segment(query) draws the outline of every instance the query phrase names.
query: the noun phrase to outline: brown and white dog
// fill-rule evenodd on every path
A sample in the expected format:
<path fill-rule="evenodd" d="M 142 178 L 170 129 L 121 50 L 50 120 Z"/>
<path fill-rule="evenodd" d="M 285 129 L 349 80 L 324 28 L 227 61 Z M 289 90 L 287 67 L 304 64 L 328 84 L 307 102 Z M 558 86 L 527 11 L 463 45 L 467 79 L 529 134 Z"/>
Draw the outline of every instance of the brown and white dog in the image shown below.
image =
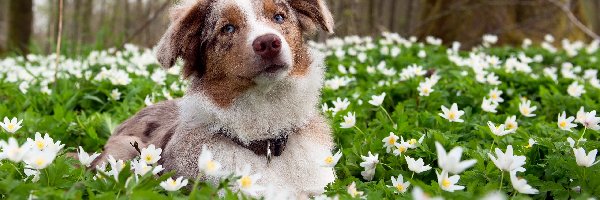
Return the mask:
<path fill-rule="evenodd" d="M 312 34 L 319 28 L 331 33 L 333 29 L 333 18 L 323 0 L 186 0 L 172 10 L 172 23 L 157 46 L 157 58 L 164 68 L 171 68 L 178 58 L 184 61 L 182 75 L 191 82 L 184 98 L 164 102 L 145 108 L 119 126 L 106 144 L 104 151 L 95 163 L 104 162 L 109 154 L 118 159 L 131 159 L 139 154 L 129 143 L 136 142 L 143 148 L 151 144 L 164 149 L 160 162 L 167 171 L 175 171 L 176 175 L 194 179 L 199 173 L 197 162 L 203 145 L 213 152 L 215 160 L 221 163 L 225 171 L 234 171 L 248 164 L 252 165 L 252 173 L 258 173 L 262 175 L 257 184 L 265 186 L 272 185 L 278 190 L 291 192 L 299 197 L 323 193 L 326 185 L 334 180 L 333 169 L 320 167 L 320 161 L 328 155 L 333 147 L 330 128 L 317 109 L 324 75 L 323 57 L 308 48 L 303 37 Z M 207 177 L 203 177 L 209 181 L 216 181 Z"/>

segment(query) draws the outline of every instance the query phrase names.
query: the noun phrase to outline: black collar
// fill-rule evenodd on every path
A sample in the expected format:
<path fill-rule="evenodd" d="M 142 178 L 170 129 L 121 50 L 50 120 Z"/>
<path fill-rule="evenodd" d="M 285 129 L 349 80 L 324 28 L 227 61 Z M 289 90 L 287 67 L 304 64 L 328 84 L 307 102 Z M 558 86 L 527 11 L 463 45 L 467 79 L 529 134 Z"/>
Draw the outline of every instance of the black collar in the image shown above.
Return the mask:
<path fill-rule="evenodd" d="M 220 135 L 230 139 L 232 141 L 240 146 L 252 151 L 257 155 L 263 155 L 267 157 L 268 162 L 270 162 L 272 155 L 276 156 L 280 156 L 285 149 L 289 136 L 296 133 L 300 131 L 300 127 L 292 127 L 279 131 L 279 137 L 269 139 L 261 140 L 251 141 L 247 143 L 242 142 L 239 138 L 235 137 L 231 132 L 224 128 L 222 128 L 217 131 L 217 135 Z"/>

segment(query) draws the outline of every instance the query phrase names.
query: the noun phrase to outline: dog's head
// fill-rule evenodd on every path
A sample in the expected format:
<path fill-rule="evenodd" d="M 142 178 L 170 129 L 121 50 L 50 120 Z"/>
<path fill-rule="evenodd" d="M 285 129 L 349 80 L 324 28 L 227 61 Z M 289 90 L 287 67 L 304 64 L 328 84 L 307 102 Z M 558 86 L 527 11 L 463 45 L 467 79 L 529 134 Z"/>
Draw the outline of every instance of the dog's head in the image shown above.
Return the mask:
<path fill-rule="evenodd" d="M 169 68 L 173 66 L 177 59 L 181 58 L 184 62 L 182 74 L 185 78 L 191 78 L 191 88 L 198 92 L 202 92 L 210 96 L 217 104 L 225 106 L 232 102 L 234 98 L 252 87 L 263 87 L 268 88 L 272 84 L 289 77 L 297 77 L 306 75 L 311 61 L 303 36 L 310 35 L 320 28 L 330 33 L 333 31 L 333 19 L 323 0 L 185 0 L 182 4 L 172 9 L 171 16 L 172 23 L 157 46 L 157 56 L 160 64 L 165 68 Z"/>

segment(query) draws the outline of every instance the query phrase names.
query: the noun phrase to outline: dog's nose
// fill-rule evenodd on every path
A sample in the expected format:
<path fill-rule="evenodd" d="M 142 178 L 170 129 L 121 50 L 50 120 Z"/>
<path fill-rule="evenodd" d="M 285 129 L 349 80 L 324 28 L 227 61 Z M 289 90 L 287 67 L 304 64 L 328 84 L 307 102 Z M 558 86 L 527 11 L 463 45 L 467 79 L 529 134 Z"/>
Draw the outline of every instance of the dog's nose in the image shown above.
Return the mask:
<path fill-rule="evenodd" d="M 281 40 L 277 35 L 273 34 L 267 34 L 259 37 L 255 39 L 252 45 L 255 52 L 258 55 L 265 59 L 271 59 L 279 55 L 281 47 Z"/>

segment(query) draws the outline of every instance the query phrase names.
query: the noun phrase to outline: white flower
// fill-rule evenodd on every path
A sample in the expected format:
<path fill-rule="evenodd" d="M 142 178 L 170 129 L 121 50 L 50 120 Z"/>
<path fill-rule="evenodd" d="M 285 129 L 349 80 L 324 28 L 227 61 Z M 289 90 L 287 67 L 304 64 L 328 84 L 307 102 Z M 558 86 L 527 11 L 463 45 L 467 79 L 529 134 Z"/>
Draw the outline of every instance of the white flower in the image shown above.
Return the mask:
<path fill-rule="evenodd" d="M 573 148 L 576 142 L 570 137 L 569 138 L 568 136 L 567 141 L 569 144 L 571 148 Z"/>
<path fill-rule="evenodd" d="M 517 156 L 513 155 L 513 150 L 512 145 L 508 145 L 507 150 L 503 152 L 498 148 L 495 149 L 495 151 L 497 158 L 495 157 L 490 153 L 488 153 L 489 158 L 490 158 L 497 167 L 502 171 L 509 172 L 514 170 L 522 172 L 526 170 L 522 167 L 526 162 L 526 157 L 524 156 Z"/>
<path fill-rule="evenodd" d="M 496 126 L 493 122 L 489 121 L 488 122 L 488 127 L 489 127 L 491 132 L 495 135 L 499 136 L 503 136 L 510 133 L 510 131 L 505 130 L 505 125 L 503 124 L 498 125 L 500 126 Z"/>
<path fill-rule="evenodd" d="M 511 183 L 514 189 L 523 194 L 537 194 L 539 191 L 531 186 L 526 183 L 528 182 L 524 179 L 518 178 L 516 175 L 517 171 L 511 171 L 510 174 Z"/>
<path fill-rule="evenodd" d="M 495 192 L 490 192 L 480 199 L 481 200 L 507 200 L 507 198 L 505 194 L 500 191 L 493 191 Z"/>
<path fill-rule="evenodd" d="M 213 160 L 213 156 L 211 151 L 207 149 L 205 145 L 203 145 L 201 154 L 198 158 L 198 168 L 204 173 L 210 176 L 220 176 L 221 174 L 220 170 L 221 166 L 221 164 Z"/>
<path fill-rule="evenodd" d="M 138 175 L 142 176 L 146 174 L 152 170 L 153 168 L 153 167 L 148 165 L 143 159 L 138 159 L 140 160 L 135 160 L 131 161 L 131 167 L 134 171 L 135 174 Z M 159 171 L 156 173 L 160 172 L 160 170 L 162 170 L 162 165 L 159 169 Z"/>
<path fill-rule="evenodd" d="M 411 139 L 405 142 L 402 136 L 400 137 L 401 139 L 401 143 L 402 143 L 408 147 L 409 149 L 413 149 L 417 148 L 417 144 L 421 144 L 423 142 L 425 135 L 422 135 L 418 140 L 415 139 Z"/>
<path fill-rule="evenodd" d="M 236 181 L 238 188 L 244 193 L 251 196 L 257 196 L 260 191 L 264 190 L 263 186 L 256 185 L 257 180 L 261 178 L 261 174 L 255 174 L 253 175 L 249 173 L 251 173 L 251 169 L 250 165 L 246 165 L 243 170 L 236 170 L 236 176 L 242 177 Z"/>
<path fill-rule="evenodd" d="M 160 183 L 160 186 L 166 190 L 169 191 L 176 191 L 184 187 L 188 184 L 188 180 L 186 178 L 184 181 L 183 177 L 180 177 L 175 180 L 174 181 L 171 177 L 166 180 Z"/>
<path fill-rule="evenodd" d="M 484 46 L 487 45 L 496 44 L 498 40 L 498 37 L 496 35 L 486 34 L 485 35 L 484 34 L 482 38 L 483 40 Z"/>
<path fill-rule="evenodd" d="M 533 147 L 533 145 L 537 143 L 534 139 L 530 138 L 528 141 L 528 144 L 524 147 L 529 148 Z"/>
<path fill-rule="evenodd" d="M 94 153 L 90 155 L 84 151 L 84 149 L 80 146 L 79 145 L 78 158 L 80 162 L 83 166 L 90 167 L 91 163 L 101 154 L 98 153 Z"/>
<path fill-rule="evenodd" d="M 504 124 L 506 129 L 509 133 L 515 133 L 518 128 L 518 124 L 516 120 L 516 116 L 512 115 L 514 116 L 510 116 L 506 119 Z"/>
<path fill-rule="evenodd" d="M 110 98 L 113 100 L 119 100 L 121 96 L 121 94 L 118 89 L 113 89 L 110 94 Z"/>
<path fill-rule="evenodd" d="M 460 123 L 465 121 L 459 118 L 464 114 L 464 111 L 460 110 L 459 111 L 456 103 L 453 103 L 450 109 L 449 111 L 449 109 L 442 105 L 441 108 L 443 113 L 439 113 L 440 116 L 450 121 L 451 122 L 458 122 Z"/>
<path fill-rule="evenodd" d="M 488 99 L 484 97 L 482 102 L 481 109 L 487 112 L 495 113 L 497 112 L 496 109 L 498 105 L 499 104 L 495 102 L 491 99 Z"/>
<path fill-rule="evenodd" d="M 27 168 L 36 169 L 38 170 L 46 168 L 47 166 L 53 162 L 56 157 L 56 152 L 50 151 L 30 151 L 24 156 L 23 161 L 27 164 Z"/>
<path fill-rule="evenodd" d="M 145 98 L 144 102 L 146 106 L 150 106 L 154 104 L 154 95 L 147 95 Z"/>
<path fill-rule="evenodd" d="M 334 100 L 332 103 L 334 107 L 333 108 L 333 114 L 335 115 L 336 113 L 347 109 L 350 104 L 350 103 L 347 98 L 344 98 L 343 100 L 338 97 L 335 102 Z"/>
<path fill-rule="evenodd" d="M 388 153 L 390 152 L 392 148 L 394 148 L 399 138 L 398 136 L 397 136 L 392 132 L 391 131 L 389 136 L 384 138 L 382 141 L 384 144 L 384 148 L 386 148 L 386 152 Z"/>
<path fill-rule="evenodd" d="M 448 172 L 444 170 L 442 170 L 441 174 L 436 171 L 438 182 L 439 185 L 442 190 L 450 192 L 453 192 L 457 190 L 462 190 L 466 187 L 457 185 L 455 184 L 459 181 L 460 177 L 459 175 L 454 175 L 450 177 L 448 177 Z"/>
<path fill-rule="evenodd" d="M 56 141 L 58 142 L 54 143 L 54 140 L 46 133 L 43 138 L 40 133 L 36 132 L 35 136 L 35 140 L 34 140 L 30 138 L 27 139 L 27 144 L 33 149 L 40 151 L 54 151 L 56 154 L 63 146 L 64 148 L 64 144 L 61 145 L 61 141 Z"/>
<path fill-rule="evenodd" d="M 596 117 L 596 111 L 594 110 L 590 112 L 586 112 L 584 118 L 583 116 L 583 120 L 581 122 L 586 128 L 594 130 L 600 130 L 600 124 L 599 126 L 600 121 L 600 117 Z"/>
<path fill-rule="evenodd" d="M 498 80 L 498 75 L 497 77 L 494 73 L 490 73 L 486 76 L 486 80 L 488 84 L 493 85 L 498 85 L 502 83 L 502 82 Z"/>
<path fill-rule="evenodd" d="M 424 58 L 428 55 L 427 54 L 424 50 L 420 50 L 417 55 L 419 58 Z"/>
<path fill-rule="evenodd" d="M 111 167 L 111 171 L 110 171 L 106 174 L 111 175 L 116 179 L 114 180 L 118 180 L 118 176 L 120 172 L 125 166 L 125 164 L 123 160 L 117 160 L 111 155 L 109 155 L 107 160 L 109 163 Z"/>
<path fill-rule="evenodd" d="M 321 107 L 322 113 L 328 113 L 326 112 L 331 111 L 331 107 L 330 109 L 327 103 L 323 103 Z"/>
<path fill-rule="evenodd" d="M 579 111 L 578 111 L 576 115 L 576 119 L 574 120 L 575 122 L 583 124 L 583 121 L 584 123 L 586 117 L 586 113 L 583 106 L 581 106 Z"/>
<path fill-rule="evenodd" d="M 495 88 L 488 93 L 490 94 L 488 94 L 490 98 L 493 102 L 500 103 L 504 102 L 504 99 L 500 96 L 504 93 L 496 87 L 497 88 Z"/>
<path fill-rule="evenodd" d="M 329 155 L 324 158 L 321 165 L 323 167 L 334 167 L 337 163 L 341 157 L 342 156 L 342 152 L 340 150 L 333 155 Z"/>
<path fill-rule="evenodd" d="M 574 147 L 573 150 L 576 160 L 578 166 L 586 167 L 590 167 L 598 163 L 599 162 L 594 162 L 596 158 L 595 158 L 597 153 L 597 149 L 595 149 L 591 151 L 586 155 L 586 153 L 584 149 L 580 147 L 580 148 L 575 149 Z"/>
<path fill-rule="evenodd" d="M 359 191 L 358 191 L 356 187 L 356 183 L 354 182 L 352 182 L 347 188 L 347 192 L 354 198 L 358 198 L 362 196 L 364 193 L 365 192 Z"/>
<path fill-rule="evenodd" d="M 573 123 L 571 122 L 573 122 L 575 118 L 573 116 L 566 118 L 566 112 L 563 111 L 563 113 L 558 115 L 558 119 L 557 124 L 560 129 L 563 130 L 567 131 L 572 132 L 571 128 L 573 128 L 577 127 L 577 125 Z"/>
<path fill-rule="evenodd" d="M 361 172 L 361 174 L 365 180 L 372 180 L 373 177 L 375 173 L 375 167 L 379 162 L 378 158 L 378 154 L 373 155 L 369 150 L 368 155 L 369 156 L 361 156 L 361 157 L 363 161 L 359 165 L 365 169 L 365 170 Z"/>
<path fill-rule="evenodd" d="M 24 143 L 21 147 L 18 143 L 16 139 L 12 137 L 8 139 L 8 143 L 4 141 L 0 141 L 0 146 L 2 149 L 2 153 L 0 153 L 0 158 L 5 158 L 13 162 L 17 163 L 21 161 L 30 148 L 30 146 Z"/>
<path fill-rule="evenodd" d="M 7 116 L 6 118 L 5 116 L 3 124 L 2 122 L 0 122 L 0 126 L 6 131 L 9 133 L 14 133 L 22 127 L 21 124 L 23 120 L 17 121 L 19 120 L 15 117 L 11 119 L 13 120 L 9 120 Z"/>
<path fill-rule="evenodd" d="M 418 174 L 431 169 L 430 165 L 424 165 L 424 162 L 422 158 L 420 158 L 417 160 L 414 159 L 408 156 L 405 156 L 406 161 L 408 165 L 409 170 L 410 170 Z"/>
<path fill-rule="evenodd" d="M 417 90 L 419 91 L 419 95 L 422 96 L 429 96 L 431 92 L 435 91 L 432 89 L 433 85 L 431 83 L 427 82 L 421 82 L 418 87 Z"/>
<path fill-rule="evenodd" d="M 403 182 L 403 178 L 402 174 L 399 174 L 397 178 L 396 178 L 392 176 L 391 179 L 392 183 L 392 187 L 396 188 L 398 190 L 397 192 L 401 193 L 405 193 L 410 185 L 410 183 L 409 181 Z"/>
<path fill-rule="evenodd" d="M 161 157 L 162 150 L 161 148 L 157 148 L 152 144 L 149 145 L 149 146 L 141 150 L 140 158 L 145 162 L 148 164 L 155 164 Z"/>
<path fill-rule="evenodd" d="M 519 110 L 522 115 L 526 117 L 532 117 L 537 115 L 532 113 L 537 109 L 537 106 L 535 106 L 531 107 L 531 101 L 529 100 L 522 100 L 520 104 L 519 105 Z"/>
<path fill-rule="evenodd" d="M 396 143 L 395 145 L 396 149 L 393 152 L 394 155 L 399 156 L 404 153 L 408 150 L 410 145 L 406 142 L 402 141 L 404 142 Z"/>
<path fill-rule="evenodd" d="M 340 123 L 341 128 L 351 128 L 355 126 L 356 121 L 355 114 L 352 112 L 348 112 L 346 116 L 342 117 L 344 118 L 344 122 Z"/>
<path fill-rule="evenodd" d="M 29 178 L 29 177 L 33 176 L 34 177 L 30 180 L 33 182 L 35 182 L 39 181 L 40 177 L 40 172 L 39 170 L 35 170 L 26 168 L 25 167 L 24 172 L 27 177 L 25 179 Z"/>
<path fill-rule="evenodd" d="M 570 86 L 569 84 L 567 91 L 569 95 L 575 97 L 579 98 L 582 94 L 586 92 L 583 85 L 579 85 L 578 82 L 573 82 Z"/>
<path fill-rule="evenodd" d="M 411 193 L 414 200 L 443 200 L 443 198 L 441 197 L 430 197 L 430 195 L 424 192 L 420 187 L 416 186 L 415 186 L 412 191 Z"/>
<path fill-rule="evenodd" d="M 457 147 L 453 148 L 450 152 L 446 152 L 443 146 L 439 142 L 435 142 L 438 159 L 438 166 L 445 171 L 449 172 L 453 174 L 458 174 L 462 172 L 466 169 L 474 165 L 477 161 L 473 159 L 471 160 L 461 161 L 462 153 L 463 151 L 461 147 Z"/>
<path fill-rule="evenodd" d="M 370 98 L 373 98 L 367 102 L 370 104 L 376 106 L 380 106 L 383 102 L 386 95 L 386 94 L 384 91 L 383 93 L 378 96 L 379 95 L 374 95 Z"/>

